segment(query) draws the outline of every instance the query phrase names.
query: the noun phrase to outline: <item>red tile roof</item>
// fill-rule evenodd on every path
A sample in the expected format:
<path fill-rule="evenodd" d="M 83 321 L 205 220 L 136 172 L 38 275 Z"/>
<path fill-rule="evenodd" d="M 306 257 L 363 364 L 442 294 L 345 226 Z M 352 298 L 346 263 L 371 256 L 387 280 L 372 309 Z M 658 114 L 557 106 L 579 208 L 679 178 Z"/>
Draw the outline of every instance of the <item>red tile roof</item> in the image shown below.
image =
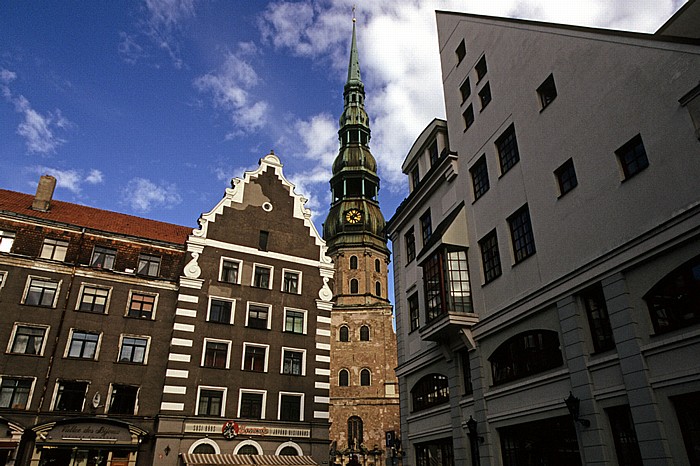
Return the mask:
<path fill-rule="evenodd" d="M 193 228 L 143 218 L 66 202 L 52 200 L 50 210 L 46 212 L 31 210 L 33 195 L 0 189 L 0 211 L 10 212 L 33 218 L 64 223 L 101 231 L 160 241 L 179 244 L 184 244 Z"/>

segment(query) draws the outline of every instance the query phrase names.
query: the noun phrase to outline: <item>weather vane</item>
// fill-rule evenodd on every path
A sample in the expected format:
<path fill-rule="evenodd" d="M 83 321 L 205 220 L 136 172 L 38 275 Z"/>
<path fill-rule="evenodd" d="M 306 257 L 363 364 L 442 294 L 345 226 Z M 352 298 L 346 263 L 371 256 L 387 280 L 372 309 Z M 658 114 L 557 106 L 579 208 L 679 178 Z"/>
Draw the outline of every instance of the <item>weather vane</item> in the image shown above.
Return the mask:
<path fill-rule="evenodd" d="M 352 21 L 355 22 L 356 22 L 355 14 L 356 6 L 357 5 L 353 4 L 352 11 Z"/>

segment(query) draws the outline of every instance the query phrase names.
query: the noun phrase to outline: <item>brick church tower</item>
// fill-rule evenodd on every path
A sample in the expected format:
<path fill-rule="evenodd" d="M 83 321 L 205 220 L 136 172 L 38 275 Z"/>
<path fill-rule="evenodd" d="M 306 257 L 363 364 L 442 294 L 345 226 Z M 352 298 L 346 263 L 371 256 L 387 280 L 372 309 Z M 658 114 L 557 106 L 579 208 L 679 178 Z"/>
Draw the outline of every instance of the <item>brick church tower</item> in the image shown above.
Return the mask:
<path fill-rule="evenodd" d="M 331 316 L 330 438 L 333 443 L 331 453 L 337 463 L 346 464 L 354 456 L 368 464 L 383 464 L 391 452 L 384 445 L 387 432 L 397 433 L 400 425 L 399 412 L 398 383 L 394 370 L 397 365 L 396 337 L 392 324 L 392 307 L 388 299 L 388 278 L 389 252 L 385 230 L 385 222 L 378 203 L 379 180 L 376 161 L 369 149 L 370 133 L 369 118 L 364 108 L 365 92 L 360 73 L 354 18 L 347 81 L 344 87 L 344 110 L 341 116 L 339 133 L 340 149 L 332 168 L 333 175 L 331 179 L 332 203 L 324 228 L 324 236 L 335 267 L 334 304 Z"/>

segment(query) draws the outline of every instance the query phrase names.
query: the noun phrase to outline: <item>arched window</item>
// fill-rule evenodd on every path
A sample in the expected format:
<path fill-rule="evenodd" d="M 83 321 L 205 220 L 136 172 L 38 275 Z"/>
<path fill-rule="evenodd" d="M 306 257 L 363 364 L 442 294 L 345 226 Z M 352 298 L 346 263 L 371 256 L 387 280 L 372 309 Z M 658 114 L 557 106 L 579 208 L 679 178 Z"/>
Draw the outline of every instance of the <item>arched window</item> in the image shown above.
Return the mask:
<path fill-rule="evenodd" d="M 245 440 L 238 444 L 238 445 L 234 451 L 234 454 L 239 455 L 262 455 L 263 450 L 259 443 L 253 440 Z"/>
<path fill-rule="evenodd" d="M 358 267 L 358 260 L 357 256 L 351 256 L 350 259 L 350 269 L 357 269 Z"/>
<path fill-rule="evenodd" d="M 371 384 L 371 373 L 369 369 L 362 369 L 360 373 L 360 385 L 363 386 L 370 386 Z"/>
<path fill-rule="evenodd" d="M 423 377 L 412 387 L 411 392 L 413 407 L 413 412 L 420 411 L 435 406 L 449 402 L 449 395 L 448 378 L 441 374 L 433 373 Z"/>
<path fill-rule="evenodd" d="M 381 268 L 380 261 L 379 259 L 375 259 L 375 271 L 379 273 L 380 271 L 381 273 Z"/>
<path fill-rule="evenodd" d="M 376 295 L 381 297 L 381 284 L 378 280 L 375 284 L 375 293 Z"/>
<path fill-rule="evenodd" d="M 194 454 L 216 454 L 216 452 L 215 448 L 211 445 L 210 444 L 202 443 L 194 448 L 192 452 Z"/>
<path fill-rule="evenodd" d="M 700 256 L 697 256 L 674 270 L 659 281 L 644 297 L 647 304 L 656 333 L 663 333 L 700 323 Z"/>
<path fill-rule="evenodd" d="M 287 447 L 282 448 L 279 453 L 278 456 L 299 456 L 298 452 L 297 451 L 294 447 L 290 446 L 285 446 Z"/>
<path fill-rule="evenodd" d="M 370 330 L 368 326 L 367 325 L 363 325 L 360 329 L 360 341 L 369 341 L 370 339 Z"/>
<path fill-rule="evenodd" d="M 348 342 L 349 340 L 349 330 L 347 326 L 344 325 L 340 327 L 339 332 L 339 340 L 342 342 Z"/>
<path fill-rule="evenodd" d="M 357 279 L 351 279 L 350 282 L 350 293 L 353 294 L 357 294 L 358 292 L 359 284 Z"/>
<path fill-rule="evenodd" d="M 348 420 L 348 446 L 351 447 L 358 448 L 363 442 L 363 422 L 361 418 L 357 416 L 351 416 Z"/>
<path fill-rule="evenodd" d="M 300 446 L 294 442 L 290 441 L 282 443 L 278 446 L 275 455 L 280 456 L 302 456 L 303 452 Z"/>
<path fill-rule="evenodd" d="M 349 374 L 348 370 L 344 369 L 341 369 L 338 376 L 338 385 L 342 387 L 346 387 L 349 386 Z"/>
<path fill-rule="evenodd" d="M 492 368 L 493 385 L 495 385 L 515 380 L 561 366 L 563 362 L 557 332 L 549 330 L 533 330 L 515 335 L 500 345 L 489 358 Z"/>

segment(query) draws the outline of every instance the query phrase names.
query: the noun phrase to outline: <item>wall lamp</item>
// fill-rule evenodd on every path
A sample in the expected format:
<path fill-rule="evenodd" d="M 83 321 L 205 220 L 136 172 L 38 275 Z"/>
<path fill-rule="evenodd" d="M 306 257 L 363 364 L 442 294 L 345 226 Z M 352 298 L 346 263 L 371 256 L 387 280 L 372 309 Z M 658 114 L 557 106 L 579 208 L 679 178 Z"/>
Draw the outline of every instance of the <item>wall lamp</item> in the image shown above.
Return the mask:
<path fill-rule="evenodd" d="M 484 438 L 483 436 L 479 436 L 477 430 L 477 422 L 470 414 L 470 417 L 466 424 L 467 425 L 468 435 L 471 438 L 479 441 L 479 443 L 483 443 L 484 442 Z"/>
<path fill-rule="evenodd" d="M 583 427 L 587 428 L 591 425 L 590 421 L 586 419 L 580 418 L 580 399 L 572 394 L 571 390 L 569 396 L 564 400 L 566 404 L 568 410 L 572 417 L 574 421 L 580 423 Z"/>

